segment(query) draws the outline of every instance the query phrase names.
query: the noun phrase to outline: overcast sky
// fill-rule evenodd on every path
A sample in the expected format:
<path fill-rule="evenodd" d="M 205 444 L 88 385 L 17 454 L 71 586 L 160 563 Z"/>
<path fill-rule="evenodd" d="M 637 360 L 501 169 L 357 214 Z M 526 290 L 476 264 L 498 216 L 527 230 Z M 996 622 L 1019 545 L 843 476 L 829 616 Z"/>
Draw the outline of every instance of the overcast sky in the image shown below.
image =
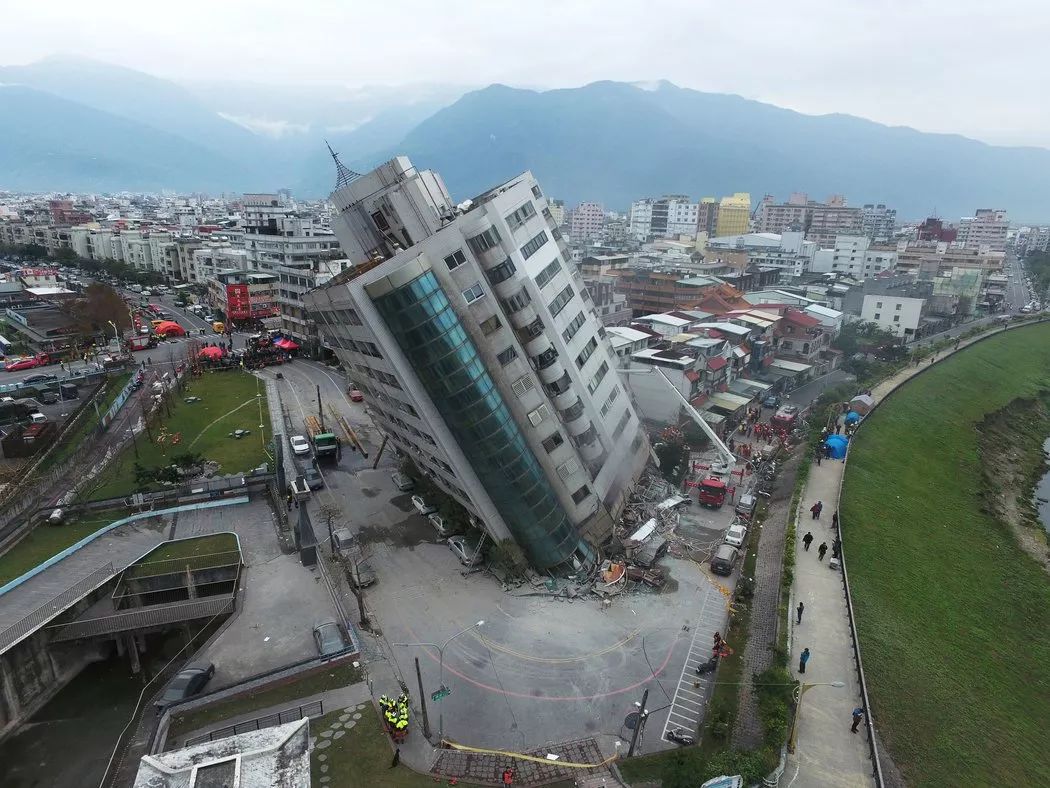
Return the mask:
<path fill-rule="evenodd" d="M 288 83 L 333 81 L 353 85 L 435 81 L 468 84 L 498 82 L 527 87 L 567 87 L 602 79 L 630 81 L 668 79 L 682 86 L 716 92 L 730 92 L 811 113 L 842 112 L 931 131 L 955 131 L 991 142 L 1050 146 L 1050 60 L 1050 2 L 1046 0 L 672 0 L 446 0 L 180 0 L 168 3 L 119 0 L 24 2 L 6 1 L 0 13 L 0 62 L 19 65 L 56 53 L 84 55 L 176 79 L 225 79 Z"/>

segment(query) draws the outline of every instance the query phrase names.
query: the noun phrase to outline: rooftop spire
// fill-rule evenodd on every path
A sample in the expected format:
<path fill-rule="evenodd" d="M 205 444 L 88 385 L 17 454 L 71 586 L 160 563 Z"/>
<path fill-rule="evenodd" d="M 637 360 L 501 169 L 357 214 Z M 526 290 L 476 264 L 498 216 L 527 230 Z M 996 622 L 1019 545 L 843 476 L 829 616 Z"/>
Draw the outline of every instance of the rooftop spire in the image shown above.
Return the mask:
<path fill-rule="evenodd" d="M 345 166 L 340 160 L 337 153 L 333 150 L 327 140 L 324 141 L 335 163 L 337 172 L 337 177 L 336 190 L 347 186 L 355 179 L 361 177 L 361 174 L 354 171 Z"/>

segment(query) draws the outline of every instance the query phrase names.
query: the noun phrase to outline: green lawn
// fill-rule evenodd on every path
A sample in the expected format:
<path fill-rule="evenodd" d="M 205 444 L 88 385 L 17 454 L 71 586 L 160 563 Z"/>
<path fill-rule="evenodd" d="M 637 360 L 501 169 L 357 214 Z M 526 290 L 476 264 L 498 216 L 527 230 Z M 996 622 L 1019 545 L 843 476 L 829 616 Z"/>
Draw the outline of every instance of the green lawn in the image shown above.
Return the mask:
<path fill-rule="evenodd" d="M 363 679 L 363 672 L 347 662 L 330 669 L 320 670 L 307 676 L 290 681 L 271 688 L 243 695 L 173 716 L 169 730 L 169 738 L 192 732 L 240 715 L 278 705 L 285 705 L 290 708 L 295 706 L 297 700 L 313 695 L 357 683 Z"/>
<path fill-rule="evenodd" d="M 197 570 L 215 566 L 225 566 L 237 561 L 235 554 L 238 549 L 236 534 L 228 533 L 220 533 L 187 539 L 183 539 L 167 542 L 159 546 L 126 570 L 129 576 L 146 576 L 162 571 L 170 571 L 171 564 L 158 568 L 157 564 L 179 559 L 188 561 L 192 559 L 192 568 Z"/>
<path fill-rule="evenodd" d="M 0 558 L 0 584 L 5 584 L 11 580 L 18 577 L 59 552 L 109 524 L 125 516 L 123 512 L 93 513 L 90 518 L 58 526 L 43 524 L 37 526 L 5 553 Z"/>
<path fill-rule="evenodd" d="M 173 437 L 178 435 L 178 441 L 152 442 L 144 431 L 137 437 L 137 453 L 131 446 L 102 473 L 90 497 L 97 500 L 127 495 L 138 490 L 134 474 L 134 465 L 136 461 L 147 467 L 170 466 L 173 457 L 193 451 L 220 464 L 220 473 L 233 473 L 250 470 L 268 460 L 265 447 L 271 436 L 271 428 L 265 388 L 261 380 L 245 372 L 210 372 L 199 378 L 190 380 L 183 391 L 173 397 L 171 418 L 164 416 L 161 429 L 151 428 L 154 438 L 162 431 Z M 238 440 L 228 436 L 236 429 L 249 430 L 251 434 Z M 186 403 L 185 398 L 200 397 L 200 402 Z"/>
<path fill-rule="evenodd" d="M 941 363 L 907 385 L 869 418 L 851 451 L 841 510 L 844 542 L 874 716 L 895 762 L 913 786 L 1002 785 L 1050 785 L 1050 750 L 1045 746 L 1050 714 L 1050 580 L 1033 559 L 1023 552 L 1006 526 L 986 514 L 981 499 L 983 483 L 974 424 L 1019 397 L 1033 397 L 1050 386 L 1050 325 L 1018 329 L 992 338 Z"/>
<path fill-rule="evenodd" d="M 448 782 L 414 772 L 403 765 L 391 768 L 393 752 L 375 710 L 369 704 L 361 713 L 361 718 L 338 739 L 333 739 L 332 744 L 324 750 L 315 749 L 311 754 L 312 772 L 312 785 L 321 785 L 320 778 L 324 774 L 331 778 L 330 785 L 340 788 L 431 788 L 436 784 L 444 784 Z M 311 733 L 315 736 L 338 724 L 338 717 L 345 712 L 338 710 L 311 722 Z M 320 769 L 322 762 L 317 758 L 322 753 L 327 756 L 324 762 L 329 768 L 323 774 Z M 467 783 L 458 783 L 465 788 L 470 788 Z M 421 735 L 417 730 L 409 735 Z"/>
<path fill-rule="evenodd" d="M 98 420 L 95 416 L 94 407 L 89 404 L 84 412 L 79 425 L 42 465 L 40 470 L 44 470 L 64 461 L 86 441 L 97 430 Z M 133 373 L 127 372 L 107 378 L 98 407 L 98 412 L 103 415 L 107 412 L 130 379 Z"/>

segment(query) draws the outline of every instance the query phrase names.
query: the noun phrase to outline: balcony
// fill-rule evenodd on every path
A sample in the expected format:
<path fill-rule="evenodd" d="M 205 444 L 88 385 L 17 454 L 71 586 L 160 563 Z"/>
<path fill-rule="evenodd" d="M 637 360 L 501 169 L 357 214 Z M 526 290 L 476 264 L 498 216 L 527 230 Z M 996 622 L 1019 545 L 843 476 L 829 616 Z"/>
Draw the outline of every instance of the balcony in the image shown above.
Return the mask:
<path fill-rule="evenodd" d="M 534 356 L 535 368 L 540 371 L 548 368 L 558 360 L 559 356 L 556 349 L 551 346 L 535 357 Z"/>
<path fill-rule="evenodd" d="M 560 411 L 560 415 L 563 422 L 568 425 L 579 420 L 584 413 L 584 403 L 577 397 L 573 403 Z M 585 429 L 589 424 L 588 421 L 584 426 L 577 430 L 577 434 Z"/>
<path fill-rule="evenodd" d="M 571 387 L 571 379 L 566 371 L 560 378 L 549 384 L 544 386 L 549 396 L 553 398 L 568 392 Z"/>

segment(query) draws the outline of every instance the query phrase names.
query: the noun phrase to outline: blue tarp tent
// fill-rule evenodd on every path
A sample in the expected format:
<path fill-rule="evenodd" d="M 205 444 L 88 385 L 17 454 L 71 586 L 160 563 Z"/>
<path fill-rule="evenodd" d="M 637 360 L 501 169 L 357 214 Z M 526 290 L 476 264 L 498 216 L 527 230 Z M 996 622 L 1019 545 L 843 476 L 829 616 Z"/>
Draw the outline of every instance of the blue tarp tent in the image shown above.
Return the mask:
<path fill-rule="evenodd" d="M 859 422 L 861 418 L 860 414 L 854 411 L 849 411 L 846 415 L 844 419 L 845 423 L 848 424 Z"/>
<path fill-rule="evenodd" d="M 848 439 L 844 436 L 835 434 L 828 437 L 825 441 L 825 445 L 830 451 L 830 457 L 836 459 L 841 459 L 845 457 L 848 443 Z"/>

